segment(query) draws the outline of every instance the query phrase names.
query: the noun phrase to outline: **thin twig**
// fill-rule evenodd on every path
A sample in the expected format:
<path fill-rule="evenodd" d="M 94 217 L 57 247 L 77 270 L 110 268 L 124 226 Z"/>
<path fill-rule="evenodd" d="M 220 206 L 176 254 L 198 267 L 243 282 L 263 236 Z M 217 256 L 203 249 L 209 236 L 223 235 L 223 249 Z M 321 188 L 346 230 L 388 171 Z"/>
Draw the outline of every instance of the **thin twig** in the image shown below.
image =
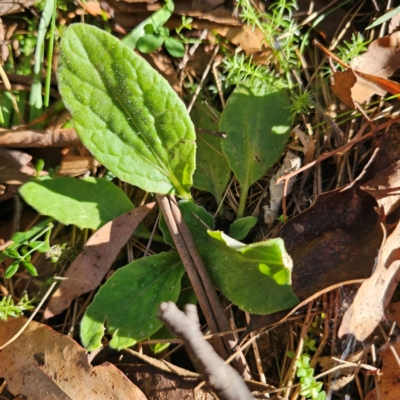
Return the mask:
<path fill-rule="evenodd" d="M 173 302 L 169 302 L 160 304 L 159 313 L 159 317 L 175 335 L 181 337 L 189 348 L 196 360 L 202 367 L 206 376 L 208 384 L 221 400 L 254 400 L 254 398 L 243 380 L 236 370 L 224 362 L 215 352 L 210 344 L 203 338 L 197 313 L 197 306 L 188 303 L 185 307 L 185 313 L 179 310 Z"/>

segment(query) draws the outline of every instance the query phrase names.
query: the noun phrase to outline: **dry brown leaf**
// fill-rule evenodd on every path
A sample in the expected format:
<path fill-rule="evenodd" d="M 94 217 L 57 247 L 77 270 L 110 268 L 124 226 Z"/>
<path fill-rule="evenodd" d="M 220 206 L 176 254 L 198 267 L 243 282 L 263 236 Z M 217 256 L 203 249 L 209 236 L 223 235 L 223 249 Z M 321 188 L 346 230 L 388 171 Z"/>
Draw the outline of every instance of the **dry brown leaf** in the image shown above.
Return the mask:
<path fill-rule="evenodd" d="M 371 180 L 362 186 L 361 188 L 372 195 L 376 199 L 379 206 L 383 209 L 386 216 L 387 216 L 397 208 L 400 204 L 400 160 L 399 160 L 378 174 Z"/>
<path fill-rule="evenodd" d="M 88 13 L 94 16 L 101 15 L 99 16 L 103 15 L 107 17 L 108 18 L 110 18 L 110 13 L 102 9 L 100 5 L 97 1 L 91 0 L 90 0 L 85 3 L 80 2 L 80 4 L 86 11 Z"/>
<path fill-rule="evenodd" d="M 284 240 L 286 249 L 293 261 L 292 280 L 292 289 L 301 302 L 318 292 L 335 284 L 356 279 L 369 278 L 381 243 L 382 234 L 379 217 L 374 209 L 376 203 L 372 196 L 354 186 L 350 188 L 342 188 L 319 195 L 312 206 L 285 224 L 277 235 Z M 252 315 L 250 325 L 252 329 L 257 329 L 275 322 L 285 316 L 287 312 L 273 314 L 266 316 Z"/>
<path fill-rule="evenodd" d="M 143 219 L 155 207 L 155 202 L 142 206 L 122 215 L 114 220 L 109 222 L 95 232 L 87 242 L 84 250 L 76 259 L 65 274 L 67 280 L 63 280 L 59 287 L 52 296 L 50 301 L 44 313 L 44 318 L 50 318 L 60 313 L 68 307 L 75 298 L 98 287 L 110 268 L 122 247 L 125 245 L 129 238 Z"/>
<path fill-rule="evenodd" d="M 400 67 L 400 32 L 395 32 L 392 34 L 378 39 L 372 42 L 368 47 L 368 51 L 354 58 L 349 65 L 352 67 L 344 72 L 335 72 L 332 78 L 332 89 L 337 96 L 347 105 L 352 108 L 356 107 L 353 102 L 362 103 L 368 100 L 375 94 L 382 96 L 388 92 L 395 95 L 400 93 L 400 85 L 396 82 L 387 79 Z"/>
<path fill-rule="evenodd" d="M 51 130 L 47 131 L 35 130 L 0 130 L 0 146 L 5 147 L 19 148 L 38 147 L 64 147 L 73 146 L 81 144 L 80 140 L 75 130 L 76 129 L 61 129 L 57 130 Z"/>
<path fill-rule="evenodd" d="M 396 352 L 399 357 L 400 353 L 400 343 L 394 343 L 390 345 L 387 344 L 383 346 L 380 352 L 380 356 L 382 359 L 382 366 L 379 385 L 367 394 L 364 400 L 398 400 L 400 397 L 400 383 L 399 376 L 400 366 L 392 352 L 392 350 Z M 379 391 L 379 397 L 377 394 Z"/>
<path fill-rule="evenodd" d="M 72 177 L 79 176 L 89 171 L 94 171 L 100 165 L 97 160 L 92 157 L 88 156 L 83 156 L 65 155 L 62 159 L 58 173 L 59 176 L 67 176 Z M 95 175 L 95 173 L 92 174 Z"/>
<path fill-rule="evenodd" d="M 112 364 L 107 363 L 94 367 L 89 364 L 86 350 L 69 337 L 54 331 L 48 326 L 32 321 L 21 335 L 13 342 L 0 351 L 0 377 L 6 380 L 8 390 L 15 395 L 20 394 L 31 400 L 90 399 L 103 400 L 146 400 L 145 395 L 120 371 Z M 0 345 L 4 344 L 13 337 L 26 321 L 26 318 L 22 317 L 17 319 L 12 318 L 7 321 L 0 320 Z"/>
<path fill-rule="evenodd" d="M 394 32 L 393 34 L 379 38 L 370 43 L 367 52 L 364 53 L 356 57 L 351 61 L 350 66 L 353 70 L 362 72 L 363 73 L 386 79 L 393 75 L 393 74 L 400 66 L 400 32 Z"/>
<path fill-rule="evenodd" d="M 357 340 L 364 341 L 374 330 L 384 316 L 384 311 L 391 298 L 393 293 L 400 278 L 400 250 L 399 246 L 400 240 L 400 223 L 388 237 L 381 249 L 376 268 L 371 277 L 367 279 L 363 282 L 356 295 L 353 302 L 345 314 L 337 336 L 341 337 L 346 334 L 353 334 Z"/>
<path fill-rule="evenodd" d="M 0 148 L 0 183 L 3 183 L 13 185 L 21 184 L 25 182 L 31 178 L 31 177 L 36 175 L 35 169 L 31 162 L 32 157 L 25 153 L 16 150 L 12 150 Z M 47 173 L 42 170 L 41 175 L 47 175 Z"/>
<path fill-rule="evenodd" d="M 138 386 L 145 394 L 148 400 L 213 400 L 216 398 L 210 393 L 202 389 L 194 390 L 199 383 L 199 379 L 187 377 L 182 377 L 175 374 L 162 371 L 152 366 L 143 364 L 118 364 L 118 366 L 134 384 Z"/>
<path fill-rule="evenodd" d="M 24 8 L 28 8 L 34 5 L 37 1 L 38 0 L 3 0 L 1 1 L 0 2 L 0 16 L 24 11 Z"/>

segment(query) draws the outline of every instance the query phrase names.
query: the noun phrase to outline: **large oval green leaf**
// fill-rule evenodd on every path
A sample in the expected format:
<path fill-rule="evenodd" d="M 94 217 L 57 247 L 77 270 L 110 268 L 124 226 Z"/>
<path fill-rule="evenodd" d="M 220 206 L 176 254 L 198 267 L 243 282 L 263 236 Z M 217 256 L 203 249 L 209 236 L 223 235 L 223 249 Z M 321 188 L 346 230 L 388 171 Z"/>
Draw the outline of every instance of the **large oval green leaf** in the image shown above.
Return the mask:
<path fill-rule="evenodd" d="M 243 217 L 247 195 L 250 186 L 260 179 L 274 163 L 278 161 L 289 138 L 291 125 L 290 99 L 285 90 L 270 92 L 270 86 L 249 87 L 242 85 L 237 87 L 229 99 L 221 117 L 220 130 L 227 133 L 227 138 L 222 141 L 222 149 L 228 160 L 230 166 L 240 184 L 241 191 L 239 208 L 237 213 L 238 217 Z"/>
<path fill-rule="evenodd" d="M 120 349 L 132 346 L 138 341 L 148 338 L 162 327 L 163 323 L 157 318 L 157 313 L 160 303 L 167 301 L 177 301 L 180 291 L 180 282 L 185 271 L 179 256 L 178 252 L 169 252 L 150 256 L 136 260 L 124 267 L 117 270 L 100 289 L 89 306 L 81 323 L 81 334 L 82 342 L 89 351 L 101 347 L 101 341 L 106 323 L 109 332 L 114 334 L 110 344 L 114 348 Z"/>
<path fill-rule="evenodd" d="M 194 128 L 183 103 L 169 85 L 167 81 L 144 60 L 113 36 L 95 27 L 82 24 L 73 24 L 65 32 L 61 40 L 58 73 L 59 89 L 65 104 L 74 118 L 76 128 L 82 141 L 95 157 L 119 178 L 150 192 L 179 195 L 183 198 L 190 198 L 190 188 L 195 167 L 195 137 Z"/>
<path fill-rule="evenodd" d="M 67 177 L 60 178 L 39 180 L 32 180 L 24 184 L 19 191 L 24 200 L 41 214 L 52 217 L 66 225 L 72 224 L 81 228 L 98 229 L 99 227 L 134 208 L 134 206 L 125 193 L 114 184 L 105 179 L 89 177 L 84 179 L 79 179 Z"/>

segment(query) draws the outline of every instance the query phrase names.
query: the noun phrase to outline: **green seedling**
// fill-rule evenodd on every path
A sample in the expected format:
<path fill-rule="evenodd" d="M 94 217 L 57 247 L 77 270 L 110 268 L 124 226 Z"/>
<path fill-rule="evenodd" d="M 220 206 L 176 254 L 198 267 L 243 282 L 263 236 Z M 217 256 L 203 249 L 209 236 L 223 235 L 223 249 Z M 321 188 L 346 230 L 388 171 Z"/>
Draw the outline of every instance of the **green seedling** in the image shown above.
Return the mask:
<path fill-rule="evenodd" d="M 76 129 L 82 141 L 92 154 L 115 176 L 148 192 L 174 195 L 180 198 L 179 207 L 214 283 L 227 298 L 244 310 L 259 314 L 266 314 L 291 307 L 298 302 L 291 288 L 291 274 L 292 262 L 280 238 L 251 244 L 244 244 L 214 229 L 214 218 L 205 209 L 194 204 L 191 195 L 196 165 L 196 138 L 194 126 L 184 104 L 166 81 L 139 56 L 113 36 L 92 26 L 75 23 L 66 30 L 61 40 L 58 73 L 59 89 L 66 107 L 71 112 Z M 116 348 L 127 347 L 156 333 L 162 326 L 155 313 L 161 301 L 177 301 L 180 295 L 182 278 L 185 272 L 179 255 L 174 249 L 169 231 L 161 221 L 160 225 L 166 242 L 173 248 L 169 251 L 139 259 L 117 270 L 99 290 L 82 320 L 81 331 L 82 341 L 90 351 L 100 346 L 106 323 L 109 332 L 113 334 L 110 344 Z M 284 91 L 268 91 L 266 87 L 242 86 L 235 91 L 222 115 L 220 125 L 231 136 L 231 140 L 222 139 L 214 148 L 224 162 L 223 182 L 212 182 L 218 197 L 226 180 L 226 164 L 236 174 L 246 198 L 249 185 L 259 179 L 280 156 L 288 137 L 290 114 L 288 97 Z M 105 179 L 90 178 L 85 184 L 94 187 L 96 196 L 82 197 L 86 190 L 64 190 L 66 178 L 34 180 L 23 185 L 20 191 L 25 201 L 45 215 L 51 215 L 58 220 L 84 227 L 97 215 L 93 226 L 100 226 L 115 206 L 116 194 L 106 196 L 102 192 Z M 239 107 L 250 112 L 241 123 L 245 136 L 235 138 L 236 120 L 230 123 L 229 119 L 242 112 Z M 238 234 L 245 235 L 254 221 L 238 222 Z M 93 211 L 83 219 L 78 215 L 88 209 Z M 245 155 L 235 153 L 235 148 L 243 148 Z M 246 200 L 241 200 L 242 214 Z M 65 208 L 75 211 L 67 215 Z M 265 120 L 261 110 L 270 117 Z M 242 172 L 236 167 L 241 163 Z"/>
<path fill-rule="evenodd" d="M 20 317 L 24 311 L 34 308 L 31 303 L 33 301 L 28 298 L 26 292 L 23 297 L 19 301 L 16 305 L 13 300 L 11 295 L 3 297 L 0 301 L 0 319 L 7 321 L 8 317 L 15 318 Z"/>
<path fill-rule="evenodd" d="M 326 400 L 326 391 L 322 390 L 323 384 L 322 382 L 317 382 L 314 377 L 314 369 L 310 365 L 310 354 L 302 354 L 299 359 L 296 363 L 297 369 L 297 376 L 300 380 L 301 389 L 299 394 L 307 399 L 318 400 Z"/>
<path fill-rule="evenodd" d="M 21 264 L 32 276 L 37 276 L 37 270 L 31 262 L 31 254 L 36 251 L 43 253 L 48 253 L 51 249 L 49 241 L 51 232 L 53 225 L 49 219 L 37 225 L 26 232 L 17 232 L 12 236 L 13 244 L 5 249 L 0 255 L 0 260 L 2 261 L 8 257 L 14 260 L 6 270 L 5 273 L 5 278 L 8 279 L 12 277 L 18 270 Z M 38 240 L 41 236 L 45 236 L 43 240 Z"/>
<path fill-rule="evenodd" d="M 137 49 L 144 53 L 149 53 L 153 52 L 163 45 L 164 45 L 169 54 L 174 57 L 183 57 L 185 49 L 181 41 L 169 36 L 169 32 L 168 28 L 164 27 L 158 27 L 156 30 L 153 25 L 149 24 L 144 27 L 145 35 L 140 38 L 137 42 Z"/>

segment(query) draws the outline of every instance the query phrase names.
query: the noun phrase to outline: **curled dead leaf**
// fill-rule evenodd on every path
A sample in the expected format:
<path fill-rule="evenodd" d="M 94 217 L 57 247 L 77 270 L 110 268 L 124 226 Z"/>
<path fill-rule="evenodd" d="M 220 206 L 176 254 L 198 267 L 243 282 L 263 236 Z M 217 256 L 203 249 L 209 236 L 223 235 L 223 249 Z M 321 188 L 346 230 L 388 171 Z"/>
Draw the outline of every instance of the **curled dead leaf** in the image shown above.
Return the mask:
<path fill-rule="evenodd" d="M 361 188 L 372 195 L 376 200 L 378 204 L 384 211 L 385 216 L 387 216 L 397 208 L 400 204 L 400 161 L 397 161 L 379 173 L 372 179 L 362 186 Z"/>
<path fill-rule="evenodd" d="M 371 277 L 367 279 L 363 282 L 356 295 L 353 302 L 344 315 L 338 334 L 341 337 L 346 334 L 353 334 L 357 340 L 364 341 L 374 330 L 384 316 L 384 311 L 389 302 L 400 279 L 400 250 L 399 246 L 400 240 L 400 223 L 388 237 L 381 249 L 376 268 Z"/>

